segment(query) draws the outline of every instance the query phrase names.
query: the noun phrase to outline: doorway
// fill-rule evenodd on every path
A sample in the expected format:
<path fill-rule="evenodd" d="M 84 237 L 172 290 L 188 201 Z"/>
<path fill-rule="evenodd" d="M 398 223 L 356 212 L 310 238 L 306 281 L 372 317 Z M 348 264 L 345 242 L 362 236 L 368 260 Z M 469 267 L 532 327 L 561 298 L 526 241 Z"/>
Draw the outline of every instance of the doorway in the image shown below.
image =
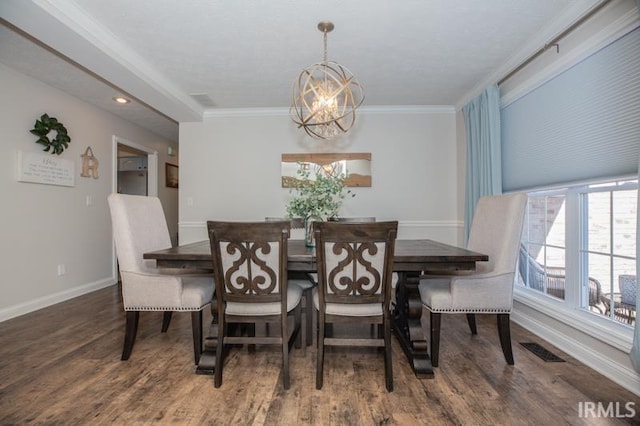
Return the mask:
<path fill-rule="evenodd" d="M 117 158 L 118 162 L 117 177 L 117 192 L 121 194 L 148 196 L 148 162 L 147 153 L 143 151 L 122 144 L 118 144 L 117 149 Z"/>
<path fill-rule="evenodd" d="M 158 154 L 155 150 L 113 135 L 113 173 L 112 192 L 128 194 L 152 196 L 157 196 L 158 192 L 157 180 L 158 160 Z"/>

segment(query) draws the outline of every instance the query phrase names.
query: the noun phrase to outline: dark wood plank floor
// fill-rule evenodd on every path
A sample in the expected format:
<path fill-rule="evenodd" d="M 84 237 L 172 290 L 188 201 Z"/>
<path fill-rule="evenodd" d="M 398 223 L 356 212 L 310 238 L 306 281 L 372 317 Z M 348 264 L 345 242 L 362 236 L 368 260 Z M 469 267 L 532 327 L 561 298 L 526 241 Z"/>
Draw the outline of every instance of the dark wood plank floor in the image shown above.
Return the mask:
<path fill-rule="evenodd" d="M 0 424 L 222 424 L 259 425 L 306 424 L 329 425 L 424 425 L 428 424 L 491 425 L 634 424 L 638 419 L 579 418 L 579 402 L 633 402 L 640 412 L 639 398 L 516 325 L 512 326 L 516 366 L 505 365 L 498 341 L 494 318 L 478 318 L 479 336 L 470 337 L 464 316 L 447 316 L 443 318 L 440 366 L 434 379 L 416 379 L 399 346 L 393 341 L 395 392 L 385 391 L 382 353 L 375 349 L 329 348 L 326 354 L 324 389 L 315 390 L 315 353 L 294 351 L 291 360 L 291 387 L 287 392 L 281 387 L 280 356 L 277 348 L 262 346 L 252 355 L 245 348 L 232 349 L 225 367 L 222 387 L 215 390 L 211 377 L 194 375 L 189 314 L 175 314 L 168 333 L 160 334 L 161 313 L 142 313 L 136 346 L 129 361 L 119 361 L 125 325 L 117 285 L 0 324 Z M 521 347 L 519 341 L 536 341 L 565 359 L 566 363 L 546 363 Z"/>

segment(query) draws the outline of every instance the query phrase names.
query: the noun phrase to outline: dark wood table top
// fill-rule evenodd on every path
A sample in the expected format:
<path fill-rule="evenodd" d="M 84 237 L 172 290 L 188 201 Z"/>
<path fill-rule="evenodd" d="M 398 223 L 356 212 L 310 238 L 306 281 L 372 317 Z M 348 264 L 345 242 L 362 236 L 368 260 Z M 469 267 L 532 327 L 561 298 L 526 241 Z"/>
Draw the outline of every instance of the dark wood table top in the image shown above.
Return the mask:
<path fill-rule="evenodd" d="M 419 240 L 396 240 L 394 259 L 394 271 L 428 271 L 451 270 L 471 270 L 475 268 L 475 261 L 488 261 L 488 256 L 483 254 L 427 239 Z M 209 241 L 202 241 L 171 248 L 147 253 L 142 256 L 146 259 L 155 259 L 160 267 L 210 269 L 212 260 Z M 315 248 L 306 247 L 303 240 L 288 240 L 288 270 L 315 271 Z"/>

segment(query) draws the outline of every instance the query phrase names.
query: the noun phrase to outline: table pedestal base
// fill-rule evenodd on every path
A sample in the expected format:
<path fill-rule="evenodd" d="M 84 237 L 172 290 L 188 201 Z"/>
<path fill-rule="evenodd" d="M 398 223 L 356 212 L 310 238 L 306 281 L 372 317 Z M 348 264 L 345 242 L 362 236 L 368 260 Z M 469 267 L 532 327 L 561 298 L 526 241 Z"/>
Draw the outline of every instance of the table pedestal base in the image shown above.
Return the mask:
<path fill-rule="evenodd" d="M 204 350 L 201 355 L 200 360 L 196 369 L 196 374 L 205 375 L 213 375 L 215 371 L 216 357 L 216 351 L 218 332 L 218 325 L 217 316 L 214 312 L 210 328 L 209 334 L 205 339 L 204 346 Z"/>
<path fill-rule="evenodd" d="M 396 289 L 396 304 L 392 319 L 392 324 L 394 332 L 410 363 L 416 376 L 420 378 L 434 378 L 434 373 L 429 355 L 427 342 L 423 331 L 421 322 L 422 306 L 418 289 L 418 274 L 400 273 L 400 279 Z"/>

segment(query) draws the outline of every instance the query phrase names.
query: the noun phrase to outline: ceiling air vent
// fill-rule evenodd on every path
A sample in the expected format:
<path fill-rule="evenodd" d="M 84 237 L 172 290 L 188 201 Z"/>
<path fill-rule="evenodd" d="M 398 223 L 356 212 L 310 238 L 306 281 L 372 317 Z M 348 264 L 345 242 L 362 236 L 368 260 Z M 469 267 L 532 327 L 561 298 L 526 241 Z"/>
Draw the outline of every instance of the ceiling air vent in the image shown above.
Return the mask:
<path fill-rule="evenodd" d="M 201 93 L 199 94 L 190 94 L 191 97 L 198 102 L 201 106 L 206 107 L 215 107 L 215 105 L 213 101 L 209 95 L 205 93 Z"/>

